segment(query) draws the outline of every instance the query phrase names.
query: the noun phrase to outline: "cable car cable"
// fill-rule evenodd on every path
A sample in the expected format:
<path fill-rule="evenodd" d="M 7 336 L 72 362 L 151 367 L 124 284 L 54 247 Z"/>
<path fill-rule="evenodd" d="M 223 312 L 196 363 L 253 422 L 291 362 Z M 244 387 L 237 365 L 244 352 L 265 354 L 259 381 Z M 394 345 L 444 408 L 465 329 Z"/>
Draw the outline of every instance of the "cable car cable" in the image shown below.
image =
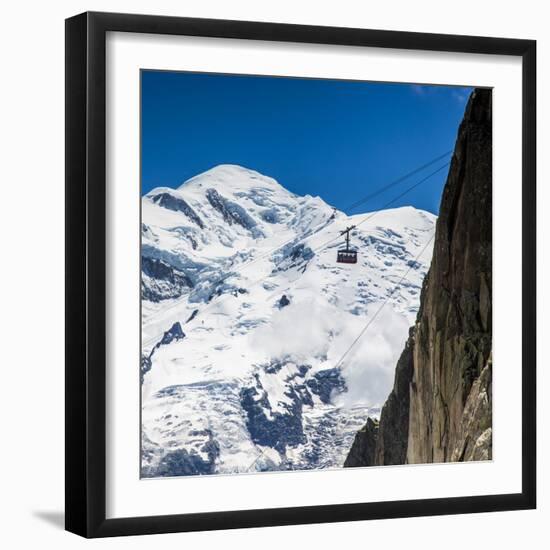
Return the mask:
<path fill-rule="evenodd" d="M 391 188 L 407 179 L 413 175 L 418 173 L 439 161 L 453 152 L 453 150 L 450 150 L 429 162 L 406 174 L 391 182 L 385 186 L 358 200 L 346 208 L 342 209 L 345 211 L 353 210 L 357 207 L 367 202 Z"/>
<path fill-rule="evenodd" d="M 342 209 L 342 211 L 347 211 L 352 210 L 358 206 L 366 203 L 382 193 L 425 169 L 453 152 L 451 149 L 443 154 L 409 172 L 372 193 L 355 202 L 349 206 Z M 322 222 L 314 231 L 302 236 L 298 239 L 292 238 L 280 244 L 268 251 L 250 261 L 237 267 L 233 273 L 229 273 L 215 283 L 220 284 L 238 272 L 271 255 L 275 251 L 293 242 L 296 244 L 308 238 L 317 232 L 325 222 Z M 381 209 L 385 208 L 389 205 L 394 204 L 397 200 L 450 164 L 450 161 L 444 165 L 417 184 L 408 189 L 406 192 L 400 195 L 382 207 Z"/>
<path fill-rule="evenodd" d="M 449 162 L 439 168 L 409 188 L 391 201 L 387 203 L 379 210 L 369 215 L 361 221 L 357 223 L 354 227 L 357 227 L 365 223 L 373 218 L 381 212 L 386 208 L 401 198 L 406 194 L 418 186 L 450 164 Z M 314 254 L 320 251 L 333 242 L 340 239 L 341 235 L 338 235 L 316 248 L 312 250 Z M 285 293 L 289 291 L 292 285 L 290 285 L 281 292 Z M 276 293 L 280 293 L 279 289 Z M 269 297 L 272 298 L 274 294 Z"/>
<path fill-rule="evenodd" d="M 356 225 L 355 228 L 372 219 L 386 208 L 401 198 L 406 194 L 423 183 L 450 164 L 450 162 L 448 162 L 409 188 L 398 196 L 387 203 L 379 210 L 370 214 Z M 315 254 L 328 246 L 328 244 L 340 239 L 340 234 L 337 237 L 333 238 L 312 250 L 314 254 Z M 250 286 L 254 286 L 259 283 L 270 277 L 272 273 L 270 273 L 253 282 Z M 293 285 L 291 284 L 282 291 L 285 294 Z M 282 293 L 281 292 L 278 288 L 277 292 L 271 295 L 270 299 L 276 294 Z M 227 297 L 230 295 L 224 295 Z M 218 300 L 217 304 L 220 304 Z"/>
<path fill-rule="evenodd" d="M 340 358 L 333 368 L 338 368 L 343 362 L 346 357 L 363 336 L 396 291 L 397 290 L 413 268 L 414 264 L 424 252 L 435 237 L 435 231 L 434 234 L 426 243 L 418 255 L 416 256 L 414 261 L 406 272 L 400 279 L 391 292 L 386 298 L 385 300 L 375 313 L 367 322 L 365 326 L 347 349 Z"/>
<path fill-rule="evenodd" d="M 373 218 L 381 212 L 387 208 L 392 205 L 404 196 L 438 173 L 445 168 L 450 165 L 450 161 L 449 161 L 424 178 L 407 189 L 399 195 L 390 201 L 385 204 L 378 210 L 374 212 L 369 214 L 362 220 L 355 225 L 355 229 Z M 315 253 L 326 247 L 329 244 L 335 241 L 340 239 L 340 234 L 312 250 Z"/>

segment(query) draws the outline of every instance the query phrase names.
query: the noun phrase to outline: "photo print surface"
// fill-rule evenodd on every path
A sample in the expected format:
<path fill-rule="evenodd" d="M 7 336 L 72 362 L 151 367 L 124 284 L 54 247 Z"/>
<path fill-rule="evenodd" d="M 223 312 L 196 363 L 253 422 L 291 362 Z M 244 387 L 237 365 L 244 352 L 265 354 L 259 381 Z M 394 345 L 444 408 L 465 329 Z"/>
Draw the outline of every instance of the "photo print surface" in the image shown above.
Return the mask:
<path fill-rule="evenodd" d="M 141 74 L 141 478 L 153 478 L 486 460 L 492 459 L 492 91 L 473 87 L 176 72 L 143 70 Z"/>

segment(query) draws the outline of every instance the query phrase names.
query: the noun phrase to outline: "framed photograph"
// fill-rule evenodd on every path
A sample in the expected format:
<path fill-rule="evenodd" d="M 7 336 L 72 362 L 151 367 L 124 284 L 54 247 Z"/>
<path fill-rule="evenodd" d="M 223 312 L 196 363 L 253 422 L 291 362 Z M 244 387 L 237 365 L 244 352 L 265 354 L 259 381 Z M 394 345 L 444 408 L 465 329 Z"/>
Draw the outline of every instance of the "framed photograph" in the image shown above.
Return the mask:
<path fill-rule="evenodd" d="M 527 40 L 86 12 L 66 20 L 66 529 L 86 537 L 96 537 L 525 509 L 536 507 L 535 180 L 536 44 Z"/>

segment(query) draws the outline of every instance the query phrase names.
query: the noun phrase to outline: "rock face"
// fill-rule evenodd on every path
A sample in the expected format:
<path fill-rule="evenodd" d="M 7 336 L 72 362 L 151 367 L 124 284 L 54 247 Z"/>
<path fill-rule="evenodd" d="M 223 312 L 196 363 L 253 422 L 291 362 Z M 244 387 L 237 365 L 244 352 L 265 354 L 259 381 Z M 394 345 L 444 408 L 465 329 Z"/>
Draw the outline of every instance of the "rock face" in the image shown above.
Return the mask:
<path fill-rule="evenodd" d="M 255 234 L 256 223 L 253 218 L 249 215 L 243 207 L 236 203 L 231 201 L 220 195 L 217 190 L 213 188 L 209 188 L 206 192 L 206 196 L 213 208 L 214 208 L 222 214 L 224 220 L 230 225 L 237 224 L 253 232 L 256 237 L 262 234 L 256 230 Z"/>
<path fill-rule="evenodd" d="M 397 465 L 405 463 L 407 452 L 407 440 L 409 431 L 410 383 L 413 371 L 414 328 L 411 328 L 405 347 L 397 363 L 393 388 L 385 403 L 381 412 L 381 419 L 383 419 L 379 426 L 376 449 L 373 455 L 375 464 Z"/>
<path fill-rule="evenodd" d="M 360 466 L 492 459 L 492 406 L 491 387 L 492 359 L 492 142 L 491 91 L 478 89 L 472 93 L 460 128 L 448 178 L 444 189 L 436 231 L 432 263 L 422 289 L 420 310 L 396 369 L 394 386 L 382 410 L 378 429 L 376 433 L 367 425 L 364 430 L 370 433 L 369 437 L 357 437 L 346 461 L 346 466 Z"/>
<path fill-rule="evenodd" d="M 305 407 L 314 407 L 314 396 L 318 398 L 322 404 L 329 405 L 333 394 L 346 392 L 345 380 L 338 369 L 327 369 L 310 374 L 311 365 L 296 365 L 291 363 L 274 362 L 261 368 L 261 372 L 255 375 L 253 385 L 243 387 L 240 394 L 242 407 L 246 415 L 247 428 L 254 443 L 274 448 L 282 454 L 289 447 L 305 444 L 307 440 L 304 427 L 303 414 Z M 268 390 L 275 376 L 284 381 L 284 389 L 277 403 L 272 404 Z"/>
<path fill-rule="evenodd" d="M 172 298 L 178 298 L 185 292 L 193 287 L 193 283 L 185 273 L 169 265 L 161 260 L 143 256 L 142 261 L 142 282 L 141 287 L 142 299 L 157 302 Z"/>
<path fill-rule="evenodd" d="M 344 467 L 353 467 L 362 466 L 366 464 L 375 464 L 375 450 L 379 427 L 379 423 L 370 418 L 369 417 L 364 427 L 356 434 L 351 450 L 344 463 Z"/>
<path fill-rule="evenodd" d="M 451 461 L 487 460 L 491 459 L 492 446 L 491 405 L 492 379 L 492 363 L 490 359 L 488 364 L 482 371 L 479 377 L 474 383 L 467 399 L 452 456 Z"/>
<path fill-rule="evenodd" d="M 168 193 L 159 193 L 159 194 L 151 196 L 151 200 L 155 203 L 165 208 L 178 212 L 184 213 L 190 220 L 201 228 L 205 228 L 201 219 L 187 202 L 183 198 L 175 197 Z"/>

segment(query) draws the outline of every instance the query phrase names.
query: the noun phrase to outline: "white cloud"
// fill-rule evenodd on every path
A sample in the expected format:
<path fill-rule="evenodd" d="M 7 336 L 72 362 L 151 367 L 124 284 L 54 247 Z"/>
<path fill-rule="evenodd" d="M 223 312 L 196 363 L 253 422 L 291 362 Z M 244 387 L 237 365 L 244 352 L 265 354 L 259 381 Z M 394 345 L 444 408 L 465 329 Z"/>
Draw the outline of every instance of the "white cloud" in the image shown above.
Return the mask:
<path fill-rule="evenodd" d="M 369 407 L 382 406 L 393 385 L 396 363 L 404 347 L 408 333 L 409 324 L 405 316 L 396 312 L 388 307 L 384 307 L 361 339 L 346 358 L 342 366 L 342 370 L 348 387 L 348 392 L 339 396 L 336 402 L 341 406 L 354 406 L 362 404 Z"/>

